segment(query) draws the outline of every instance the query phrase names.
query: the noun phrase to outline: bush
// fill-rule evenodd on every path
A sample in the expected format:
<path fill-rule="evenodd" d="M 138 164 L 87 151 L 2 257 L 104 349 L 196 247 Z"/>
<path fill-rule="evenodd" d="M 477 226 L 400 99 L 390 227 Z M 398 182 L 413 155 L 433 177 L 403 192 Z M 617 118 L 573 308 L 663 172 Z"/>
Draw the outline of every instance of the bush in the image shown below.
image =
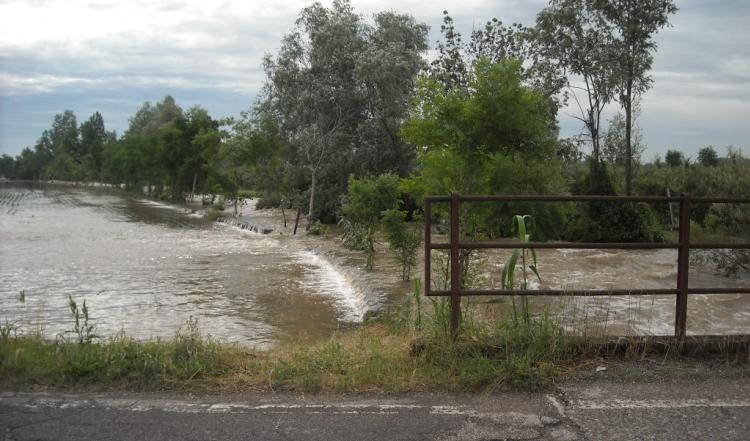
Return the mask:
<path fill-rule="evenodd" d="M 281 203 L 281 197 L 277 194 L 262 194 L 258 199 L 255 206 L 256 209 L 267 209 L 276 208 L 280 207 Z"/>
<path fill-rule="evenodd" d="M 565 235 L 568 240 L 574 240 L 592 242 L 658 242 L 663 241 L 653 210 L 646 204 L 639 204 L 615 202 L 584 202 L 579 205 L 577 213 L 573 221 L 568 227 Z M 590 172 L 583 182 L 577 184 L 577 190 L 589 189 L 584 193 L 592 195 L 616 195 L 604 164 L 592 162 L 590 164 Z"/>
<path fill-rule="evenodd" d="M 407 213 L 399 210 L 391 209 L 383 212 L 383 226 L 389 243 L 390 249 L 394 252 L 395 258 L 401 267 L 402 272 L 401 276 L 403 280 L 409 280 L 412 270 L 416 265 L 416 253 L 422 241 L 422 235 L 421 231 L 406 222 Z"/>
<path fill-rule="evenodd" d="M 390 209 L 395 209 L 399 204 L 399 178 L 392 174 L 384 174 L 376 177 L 367 177 L 359 179 L 352 177 L 349 181 L 349 188 L 347 193 L 343 198 L 343 202 L 340 213 L 342 223 L 345 229 L 344 239 L 346 244 L 355 245 L 353 249 L 363 249 L 367 256 L 366 269 L 372 269 L 374 262 L 374 236 L 380 222 L 383 212 Z"/>

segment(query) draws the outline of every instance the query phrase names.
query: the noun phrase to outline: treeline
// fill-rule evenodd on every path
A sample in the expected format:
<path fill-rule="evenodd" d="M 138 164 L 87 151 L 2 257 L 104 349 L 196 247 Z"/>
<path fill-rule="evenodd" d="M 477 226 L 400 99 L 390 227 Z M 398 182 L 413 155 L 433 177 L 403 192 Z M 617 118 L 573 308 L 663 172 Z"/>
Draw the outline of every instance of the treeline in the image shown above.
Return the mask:
<path fill-rule="evenodd" d="M 213 172 L 221 167 L 222 121 L 214 120 L 205 109 L 194 107 L 184 112 L 171 97 L 167 96 L 163 101 L 155 104 L 145 103 L 130 120 L 129 128 L 119 139 L 115 132 L 106 130 L 102 116 L 97 112 L 79 126 L 74 113 L 69 110 L 55 116 L 52 127 L 44 132 L 33 148 L 26 148 L 14 159 L 4 154 L 0 174 L 13 179 L 37 180 L 92 181 L 126 185 L 128 189 L 139 190 L 146 188 L 156 196 L 178 201 L 185 192 L 206 191 L 221 187 L 226 179 L 224 173 Z"/>

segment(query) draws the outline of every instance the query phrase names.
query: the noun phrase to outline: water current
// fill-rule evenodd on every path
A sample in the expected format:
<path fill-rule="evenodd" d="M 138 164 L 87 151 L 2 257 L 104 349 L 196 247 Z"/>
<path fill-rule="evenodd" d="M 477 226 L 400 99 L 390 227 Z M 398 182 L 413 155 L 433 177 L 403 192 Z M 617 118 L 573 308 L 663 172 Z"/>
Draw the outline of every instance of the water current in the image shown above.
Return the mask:
<path fill-rule="evenodd" d="M 135 338 L 171 337 L 193 317 L 203 332 L 222 340 L 263 348 L 289 341 L 313 341 L 329 335 L 335 330 L 361 321 L 366 312 L 396 299 L 411 288 L 409 284 L 398 282 L 398 267 L 380 254 L 375 273 L 360 272 L 361 257 L 324 241 L 280 233 L 279 218 L 244 206 L 244 220 L 273 226 L 277 230 L 267 236 L 234 226 L 211 222 L 185 209 L 107 190 L 57 186 L 38 186 L 0 183 L 0 322 L 8 321 L 28 332 L 41 332 L 48 337 L 65 336 L 72 326 L 67 297 L 87 302 L 99 335 L 110 336 L 122 331 Z M 548 250 L 539 250 L 540 287 L 562 289 L 619 289 L 674 288 L 676 281 L 676 250 Z M 541 298 L 537 304 L 547 305 L 575 331 L 587 326 L 608 334 L 672 334 L 674 327 L 674 296 L 611 296 L 591 298 Z M 690 295 L 688 307 L 688 334 L 723 334 L 750 333 L 750 295 Z M 747 287 L 750 277 L 727 278 L 717 274 L 714 268 L 691 264 L 690 287 Z M 506 251 L 485 253 L 479 265 L 484 287 L 498 286 Z M 439 267 L 433 264 L 433 280 L 438 279 Z M 21 290 L 26 294 L 23 302 L 19 300 Z"/>
<path fill-rule="evenodd" d="M 0 319 L 49 337 L 60 335 L 71 329 L 68 295 L 80 303 L 85 299 L 99 334 L 106 336 L 122 331 L 135 338 L 170 337 L 191 318 L 197 319 L 200 330 L 219 339 L 262 348 L 290 340 L 318 339 L 349 323 L 359 322 L 372 303 L 351 282 L 346 273 L 326 258 L 294 241 L 206 221 L 202 217 L 174 207 L 105 190 L 51 186 L 38 187 L 2 184 L 0 193 Z M 26 294 L 23 303 L 19 299 L 21 290 Z"/>

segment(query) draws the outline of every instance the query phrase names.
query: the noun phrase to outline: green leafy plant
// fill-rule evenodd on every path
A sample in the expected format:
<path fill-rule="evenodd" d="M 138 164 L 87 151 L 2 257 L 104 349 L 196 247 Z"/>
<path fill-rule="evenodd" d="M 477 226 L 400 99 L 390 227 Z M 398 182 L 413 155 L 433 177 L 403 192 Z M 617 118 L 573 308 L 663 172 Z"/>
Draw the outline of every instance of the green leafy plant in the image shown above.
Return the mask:
<path fill-rule="evenodd" d="M 350 178 L 348 192 L 343 198 L 343 204 L 340 211 L 341 223 L 345 230 L 344 239 L 345 243 L 354 249 L 363 250 L 366 255 L 366 269 L 371 270 L 374 264 L 375 248 L 375 234 L 379 226 L 383 212 L 397 207 L 399 203 L 399 177 L 392 174 L 384 174 L 376 177 Z"/>
<path fill-rule="evenodd" d="M 422 235 L 420 231 L 407 223 L 406 218 L 407 213 L 399 210 L 391 209 L 383 212 L 383 225 L 389 246 L 401 268 L 401 276 L 403 280 L 409 280 L 413 269 L 417 264 L 416 255 L 417 251 L 422 241 Z"/>
<path fill-rule="evenodd" d="M 520 261 L 521 272 L 520 289 L 525 291 L 529 286 L 529 270 L 541 281 L 537 268 L 537 258 L 534 248 L 520 248 L 515 250 L 504 266 L 501 275 L 501 283 L 503 289 L 514 290 L 516 286 L 516 269 Z M 531 234 L 528 233 L 527 226 L 527 221 L 531 223 L 531 217 L 528 215 L 516 215 L 513 219 L 514 224 L 519 240 L 523 243 L 527 243 L 531 241 Z M 530 308 L 528 296 L 521 296 L 520 316 L 524 323 L 528 324 L 530 321 Z M 512 296 L 513 308 L 513 320 L 516 324 L 519 318 L 519 313 L 516 302 L 515 296 Z"/>

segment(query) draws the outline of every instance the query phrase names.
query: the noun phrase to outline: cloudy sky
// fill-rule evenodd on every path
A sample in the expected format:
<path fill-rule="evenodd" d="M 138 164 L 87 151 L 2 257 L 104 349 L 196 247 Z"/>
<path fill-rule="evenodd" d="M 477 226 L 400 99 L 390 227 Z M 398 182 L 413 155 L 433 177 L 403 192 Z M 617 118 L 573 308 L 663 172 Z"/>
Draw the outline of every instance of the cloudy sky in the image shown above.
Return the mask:
<path fill-rule="evenodd" d="M 129 119 L 144 101 L 158 101 L 171 94 L 183 108 L 201 104 L 215 117 L 232 116 L 251 107 L 264 79 L 260 63 L 264 53 L 276 53 L 281 36 L 291 28 L 299 10 L 312 2 L 295 0 L 191 1 L 93 0 L 0 0 L 0 153 L 17 154 L 25 146 L 33 146 L 43 130 L 50 127 L 54 115 L 70 108 L 82 122 L 98 109 L 103 115 L 108 128 L 123 133 Z M 654 86 L 642 100 L 640 122 L 648 148 L 645 160 L 676 147 L 693 156 L 701 146 L 712 144 L 721 152 L 729 144 L 750 150 L 750 0 L 676 0 L 680 10 L 672 19 L 673 27 L 662 31 L 657 38 L 659 45 L 653 69 Z M 442 9 L 448 9 L 465 35 L 491 17 L 533 25 L 535 15 L 547 2 L 539 0 L 445 0 L 440 2 L 351 0 L 356 11 L 366 16 L 386 8 L 408 13 L 430 26 L 430 44 L 438 40 Z M 564 113 L 559 116 L 564 136 L 580 132 L 580 124 Z"/>

